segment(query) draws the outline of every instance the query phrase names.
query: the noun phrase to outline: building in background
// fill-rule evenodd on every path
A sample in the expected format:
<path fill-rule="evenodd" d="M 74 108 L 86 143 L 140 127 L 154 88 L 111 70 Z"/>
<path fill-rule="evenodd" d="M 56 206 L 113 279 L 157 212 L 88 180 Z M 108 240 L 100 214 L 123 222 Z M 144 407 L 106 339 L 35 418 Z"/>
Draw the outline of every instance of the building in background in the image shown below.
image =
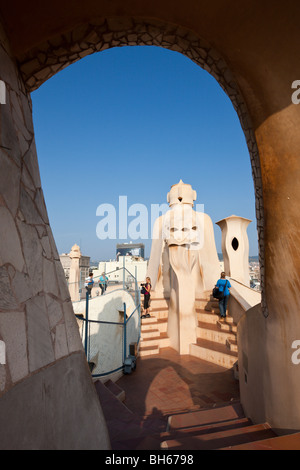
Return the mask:
<path fill-rule="evenodd" d="M 117 244 L 116 251 L 116 259 L 118 260 L 119 257 L 126 256 L 132 256 L 139 257 L 143 259 L 144 259 L 145 249 L 145 247 L 143 243 L 134 243 L 130 242 L 130 243 Z"/>
<path fill-rule="evenodd" d="M 90 269 L 90 257 L 81 255 L 79 262 L 80 278 L 80 285 L 84 286 L 84 282 L 87 277 L 88 277 Z M 64 253 L 60 255 L 60 260 L 63 267 L 66 279 L 69 285 L 71 260 L 70 253 Z"/>
<path fill-rule="evenodd" d="M 138 256 L 132 256 L 128 255 L 118 257 L 118 260 L 103 261 L 99 262 L 98 269 L 93 271 L 95 280 L 99 278 L 104 271 L 108 278 L 110 283 L 130 283 L 136 277 L 138 282 L 144 281 L 146 277 L 147 271 L 148 262 L 142 258 Z"/>
<path fill-rule="evenodd" d="M 261 286 L 260 269 L 259 262 L 257 261 L 251 261 L 250 264 L 250 287 L 258 291 L 261 291 Z"/>

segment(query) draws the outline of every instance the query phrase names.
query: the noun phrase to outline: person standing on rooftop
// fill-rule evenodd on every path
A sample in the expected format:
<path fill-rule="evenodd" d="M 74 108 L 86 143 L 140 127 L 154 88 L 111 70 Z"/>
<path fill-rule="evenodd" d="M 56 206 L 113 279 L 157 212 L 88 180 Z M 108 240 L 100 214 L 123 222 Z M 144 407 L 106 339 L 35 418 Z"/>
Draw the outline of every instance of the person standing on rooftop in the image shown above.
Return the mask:
<path fill-rule="evenodd" d="M 86 290 L 88 293 L 90 298 L 92 297 L 91 294 L 92 289 L 94 285 L 93 273 L 91 271 L 88 278 L 86 278 L 85 283 Z"/>
<path fill-rule="evenodd" d="M 224 292 L 224 294 L 223 298 L 219 300 L 219 302 L 220 314 L 221 318 L 225 318 L 226 316 L 227 307 L 230 294 L 230 290 L 231 286 L 230 281 L 226 279 L 226 275 L 225 272 L 221 272 L 221 277 L 217 282 L 216 287 L 218 287 L 220 292 Z"/>

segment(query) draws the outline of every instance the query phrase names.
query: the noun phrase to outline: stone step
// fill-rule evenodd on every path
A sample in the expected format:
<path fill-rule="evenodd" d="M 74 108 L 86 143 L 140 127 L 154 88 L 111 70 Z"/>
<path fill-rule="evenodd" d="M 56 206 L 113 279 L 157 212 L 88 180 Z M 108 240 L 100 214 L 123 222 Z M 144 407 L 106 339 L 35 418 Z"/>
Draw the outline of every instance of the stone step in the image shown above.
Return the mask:
<path fill-rule="evenodd" d="M 141 336 L 144 342 L 145 338 L 146 339 L 159 337 L 160 335 L 160 331 L 157 329 L 152 329 L 146 330 L 142 329 L 141 334 Z"/>
<path fill-rule="evenodd" d="M 211 297 L 211 291 L 207 291 L 203 292 L 200 296 L 199 294 L 196 298 L 196 301 L 209 301 Z"/>
<path fill-rule="evenodd" d="M 141 346 L 142 348 L 147 347 L 155 347 L 157 344 L 159 348 L 162 347 L 169 347 L 170 343 L 170 338 L 164 333 L 161 334 L 154 337 L 144 338 L 142 339 Z"/>
<path fill-rule="evenodd" d="M 215 450 L 230 446 L 239 445 L 247 443 L 275 437 L 276 435 L 269 425 L 266 423 L 253 425 L 203 434 L 194 435 L 192 439 L 184 436 L 178 439 L 172 439 L 163 441 L 161 444 L 161 449 L 178 450 Z"/>
<path fill-rule="evenodd" d="M 237 340 L 236 339 L 236 335 L 233 332 L 221 330 L 218 324 L 211 324 L 200 322 L 198 322 L 198 326 L 196 330 L 197 336 L 197 338 L 204 339 L 210 341 L 216 342 L 222 344 L 227 345 L 227 340 L 229 339 L 233 341 Z"/>
<path fill-rule="evenodd" d="M 249 442 L 243 444 L 225 447 L 219 450 L 300 450 L 300 433 L 291 434 L 257 441 Z"/>
<path fill-rule="evenodd" d="M 162 298 L 153 298 L 151 295 L 151 307 L 156 308 L 168 308 L 168 301 Z"/>
<path fill-rule="evenodd" d="M 196 297 L 195 300 L 196 303 L 204 302 L 208 303 L 206 302 L 209 302 L 209 297 Z"/>
<path fill-rule="evenodd" d="M 217 325 L 219 326 L 221 330 L 225 331 L 229 331 L 235 333 L 237 333 L 237 325 L 232 321 L 231 317 L 228 317 L 228 316 L 224 319 L 220 319 L 217 321 Z"/>
<path fill-rule="evenodd" d="M 211 406 L 200 410 L 173 415 L 168 418 L 167 431 L 176 430 L 181 430 L 185 428 L 215 424 L 232 420 L 245 418 L 243 407 L 239 401 L 234 401 L 229 403 L 216 406 Z"/>
<path fill-rule="evenodd" d="M 205 323 L 209 323 L 216 324 L 219 319 L 219 316 L 214 313 L 206 311 L 207 310 L 196 308 L 197 320 Z"/>
<path fill-rule="evenodd" d="M 152 308 L 151 306 L 150 311 L 151 316 L 155 316 L 158 319 L 167 319 L 168 317 L 168 308 Z"/>
<path fill-rule="evenodd" d="M 151 316 L 147 318 L 141 318 L 141 327 L 143 327 L 147 325 L 157 324 L 157 318 L 153 316 L 149 315 Z"/>
<path fill-rule="evenodd" d="M 141 330 L 142 334 L 144 332 L 150 331 L 155 329 L 156 331 L 158 328 L 158 324 L 157 320 L 155 321 L 144 323 L 142 319 L 141 326 Z"/>
<path fill-rule="evenodd" d="M 215 301 L 200 299 L 202 300 L 197 299 L 199 300 L 195 300 L 195 307 L 197 308 L 201 308 L 205 309 L 205 307 L 214 307 L 219 308 L 219 303 L 217 300 L 213 300 Z"/>
<path fill-rule="evenodd" d="M 252 424 L 251 420 L 247 418 L 239 418 L 237 419 L 229 420 L 213 423 L 202 425 L 197 425 L 177 430 L 168 431 L 161 433 L 160 437 L 162 441 L 177 440 L 180 442 L 182 438 L 188 438 L 191 440 L 198 436 L 211 433 L 222 432 L 238 428 L 240 429 L 244 427 L 251 426 Z"/>
<path fill-rule="evenodd" d="M 226 346 L 227 346 L 229 350 L 233 351 L 238 352 L 238 348 L 237 341 L 236 339 L 228 338 L 226 340 Z"/>
<path fill-rule="evenodd" d="M 212 312 L 216 314 L 220 314 L 220 311 L 219 306 L 215 307 L 212 306 L 208 304 L 209 305 L 206 305 L 204 309 L 207 311 L 208 311 Z"/>
<path fill-rule="evenodd" d="M 120 419 L 124 416 L 126 424 L 129 424 L 130 420 L 135 417 L 131 410 L 128 409 L 124 402 L 117 397 L 115 393 L 116 388 L 112 392 L 109 387 L 105 386 L 100 380 L 96 380 L 94 383 L 96 391 L 101 403 L 102 408 L 104 412 L 104 415 L 107 421 L 114 418 L 113 414 Z"/>
<path fill-rule="evenodd" d="M 168 320 L 164 318 L 160 319 L 158 319 L 157 324 L 157 326 L 161 333 L 166 333 L 167 331 L 168 324 Z"/>
<path fill-rule="evenodd" d="M 145 332 L 152 330 L 157 330 L 157 329 L 162 333 L 166 332 L 167 330 L 168 323 L 167 322 L 165 319 L 158 319 L 160 320 L 155 319 L 155 321 L 146 323 L 143 323 L 143 320 L 141 325 L 141 329 L 142 335 L 144 331 Z"/>
<path fill-rule="evenodd" d="M 153 355 L 158 355 L 159 353 L 159 348 L 158 344 L 157 344 L 153 346 L 146 346 L 141 344 L 143 343 L 140 343 L 139 356 L 142 357 Z"/>
<path fill-rule="evenodd" d="M 204 309 L 202 309 L 196 308 L 196 312 L 198 321 L 206 322 L 207 323 L 216 323 L 220 320 L 220 316 L 219 313 L 216 313 L 208 311 Z M 226 324 L 234 324 L 233 319 L 230 315 L 226 315 Z M 223 322 L 225 320 L 221 320 Z"/>
<path fill-rule="evenodd" d="M 232 315 L 231 317 L 227 312 L 226 318 L 225 316 L 225 320 L 221 320 L 224 322 L 224 321 L 229 324 L 233 325 L 234 323 Z M 219 316 L 219 320 L 220 322 L 220 318 Z"/>
<path fill-rule="evenodd" d="M 119 387 L 116 383 L 111 380 L 109 380 L 104 383 L 104 384 L 107 389 L 120 401 L 123 402 L 125 401 L 125 391 Z"/>
<path fill-rule="evenodd" d="M 156 311 L 168 311 L 169 307 L 167 306 L 157 306 L 152 303 L 151 304 L 151 310 Z"/>
<path fill-rule="evenodd" d="M 208 361 L 228 369 L 232 368 L 237 360 L 237 353 L 234 351 L 230 351 L 225 345 L 211 341 L 203 339 L 197 339 L 197 344 L 190 344 L 190 355 L 200 358 L 200 359 Z"/>

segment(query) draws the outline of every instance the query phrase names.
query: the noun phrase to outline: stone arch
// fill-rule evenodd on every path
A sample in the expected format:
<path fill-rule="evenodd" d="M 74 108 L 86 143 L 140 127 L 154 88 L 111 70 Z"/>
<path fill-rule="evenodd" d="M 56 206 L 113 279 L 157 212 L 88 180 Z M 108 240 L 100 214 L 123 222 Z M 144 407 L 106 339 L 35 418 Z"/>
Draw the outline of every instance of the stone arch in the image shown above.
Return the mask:
<path fill-rule="evenodd" d="M 300 4 L 292 0 L 274 3 L 257 1 L 247 2 L 214 0 L 210 2 L 191 0 L 111 2 L 73 0 L 46 2 L 2 2 L 0 9 L 0 80 L 6 84 L 7 105 L 1 105 L 0 124 L 0 153 L 1 161 L 0 184 L 0 340 L 6 343 L 6 364 L 0 366 L 0 412 L 3 425 L 0 431 L 0 448 L 109 448 L 103 416 L 93 389 L 67 291 L 63 284 L 63 274 L 47 217 L 40 181 L 34 138 L 30 92 L 62 68 L 97 49 L 120 46 L 123 32 L 127 35 L 124 45 L 137 45 L 137 34 L 144 34 L 143 40 L 139 36 L 139 44 L 152 44 L 181 50 L 217 76 L 235 106 L 245 133 L 251 157 L 256 196 L 257 219 L 264 291 L 264 313 L 267 317 L 266 302 L 270 315 L 265 319 L 260 308 L 254 308 L 240 320 L 239 329 L 243 347 L 239 360 L 240 371 L 247 367 L 247 384 L 241 384 L 242 403 L 249 417 L 256 423 L 266 420 L 281 433 L 300 430 L 299 382 L 300 368 L 291 361 L 291 346 L 298 337 L 300 329 L 299 300 L 300 277 L 299 210 L 300 138 L 299 134 L 300 108 L 291 102 L 292 84 L 300 76 L 300 68 L 296 58 L 298 54 Z M 197 48 L 201 37 L 202 45 L 207 54 L 204 59 Z M 156 29 L 157 35 L 150 36 L 150 30 L 137 31 L 145 26 Z M 82 413 L 73 420 L 78 403 Z M 234 75 L 234 80 L 225 70 L 227 65 Z M 72 424 L 72 432 L 64 426 L 66 421 Z M 74 396 L 68 394 L 70 385 L 74 386 Z M 171 31 L 182 43 L 176 45 Z M 101 34 L 100 43 L 95 35 L 95 29 Z"/>
<path fill-rule="evenodd" d="M 157 21 L 128 18 L 101 18 L 90 23 L 78 26 L 74 30 L 50 39 L 31 51 L 31 57 L 20 58 L 20 70 L 26 87 L 29 92 L 33 91 L 59 71 L 88 55 L 114 47 L 146 45 L 161 47 L 181 53 L 189 58 L 215 78 L 230 99 L 238 115 L 245 137 L 249 151 L 255 190 L 257 226 L 258 233 L 262 294 L 262 309 L 264 316 L 268 317 L 268 312 L 264 292 L 264 214 L 260 163 L 257 145 L 249 114 L 241 92 L 230 69 L 221 54 L 204 39 L 199 37 L 192 31 L 175 24 L 165 23 Z"/>

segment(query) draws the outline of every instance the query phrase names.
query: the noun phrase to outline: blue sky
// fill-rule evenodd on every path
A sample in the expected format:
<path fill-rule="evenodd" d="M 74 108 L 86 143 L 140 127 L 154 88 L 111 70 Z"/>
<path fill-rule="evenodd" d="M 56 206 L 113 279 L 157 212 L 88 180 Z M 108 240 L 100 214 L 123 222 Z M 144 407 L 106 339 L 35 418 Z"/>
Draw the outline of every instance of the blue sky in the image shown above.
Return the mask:
<path fill-rule="evenodd" d="M 95 230 L 100 219 L 96 214 L 97 207 L 102 204 L 112 204 L 118 213 L 119 196 L 127 196 L 128 206 L 138 203 L 147 206 L 150 215 L 151 204 L 164 204 L 170 187 L 181 179 L 197 191 L 197 204 L 204 204 L 204 210 L 213 220 L 217 250 L 221 253 L 221 229 L 214 223 L 233 214 L 251 219 L 248 229 L 250 255 L 258 255 L 254 191 L 249 155 L 244 136 L 236 113 L 229 99 L 214 78 L 183 55 L 157 47 L 141 46 L 110 49 L 84 58 L 53 77 L 32 94 L 35 133 L 42 183 L 50 221 L 59 253 L 69 252 L 74 243 L 79 244 L 83 253 L 93 260 L 114 259 L 116 243 L 130 240 L 98 240 Z M 136 240 L 145 243 L 146 257 L 150 255 L 151 242 L 149 229 L 149 240 Z"/>

